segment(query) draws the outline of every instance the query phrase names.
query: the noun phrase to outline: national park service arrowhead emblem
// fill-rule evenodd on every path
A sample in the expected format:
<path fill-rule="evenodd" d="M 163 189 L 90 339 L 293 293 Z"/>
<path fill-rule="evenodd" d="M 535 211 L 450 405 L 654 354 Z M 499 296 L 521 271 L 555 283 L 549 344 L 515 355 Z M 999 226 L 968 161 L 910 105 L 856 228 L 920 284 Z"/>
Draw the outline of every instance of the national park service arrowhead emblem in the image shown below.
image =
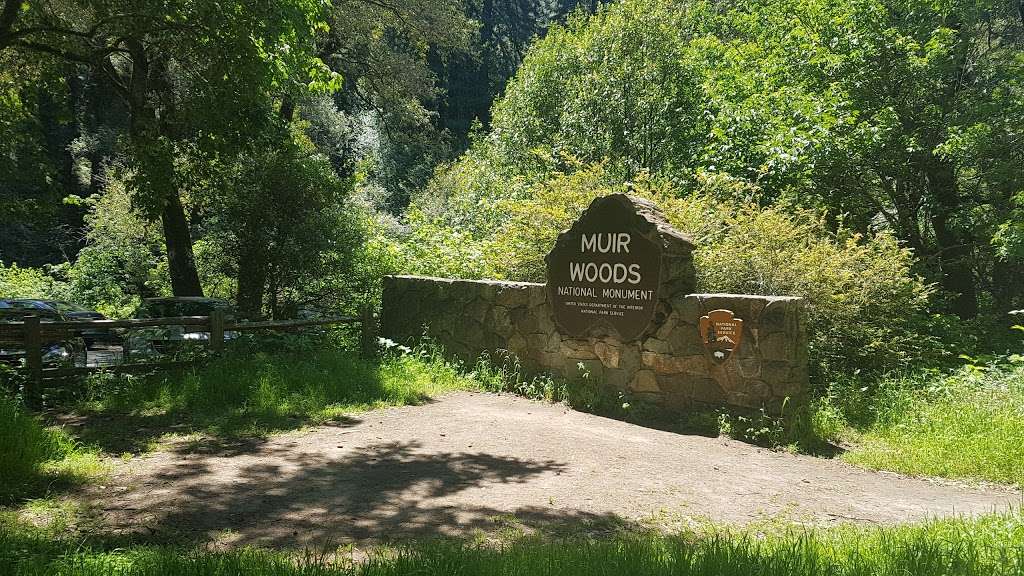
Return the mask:
<path fill-rule="evenodd" d="M 743 332 L 743 320 L 735 317 L 732 311 L 720 309 L 709 312 L 699 320 L 699 331 L 701 339 L 713 361 L 717 363 L 722 363 L 729 359 L 734 351 L 738 350 L 742 340 Z"/>

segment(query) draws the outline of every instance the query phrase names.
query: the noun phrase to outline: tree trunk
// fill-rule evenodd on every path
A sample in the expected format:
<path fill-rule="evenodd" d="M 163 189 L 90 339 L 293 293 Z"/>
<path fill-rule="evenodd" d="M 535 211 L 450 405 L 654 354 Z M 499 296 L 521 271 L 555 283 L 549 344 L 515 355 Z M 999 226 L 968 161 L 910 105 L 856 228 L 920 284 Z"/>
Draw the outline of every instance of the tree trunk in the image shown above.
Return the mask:
<path fill-rule="evenodd" d="M 266 289 L 268 268 L 266 259 L 261 251 L 254 249 L 250 246 L 244 246 L 238 260 L 237 295 L 237 304 L 240 315 L 245 318 L 254 319 L 262 316 L 263 308 L 263 300 Z"/>
<path fill-rule="evenodd" d="M 199 279 L 195 263 L 191 237 L 187 219 L 177 191 L 173 190 L 168 196 L 161 215 L 166 245 L 170 276 L 173 294 L 177 296 L 204 296 Z"/>
<path fill-rule="evenodd" d="M 965 320 L 977 316 L 978 308 L 974 271 L 971 263 L 972 253 L 969 239 L 954 227 L 950 220 L 953 213 L 961 207 L 954 167 L 950 163 L 933 158 L 927 169 L 926 178 L 929 191 L 935 203 L 931 219 L 938 249 L 937 257 L 941 271 L 940 286 L 953 297 L 951 311 Z"/>
<path fill-rule="evenodd" d="M 175 296 L 204 296 L 195 263 L 192 240 L 188 223 L 176 184 L 172 148 L 161 141 L 157 111 L 149 104 L 149 88 L 153 82 L 163 82 L 161 64 L 158 60 L 152 67 L 142 42 L 137 39 L 126 39 L 125 43 L 131 56 L 132 70 L 127 97 L 130 114 L 129 133 L 139 172 L 137 181 L 143 196 L 143 203 L 159 211 L 164 233 L 172 291 Z"/>

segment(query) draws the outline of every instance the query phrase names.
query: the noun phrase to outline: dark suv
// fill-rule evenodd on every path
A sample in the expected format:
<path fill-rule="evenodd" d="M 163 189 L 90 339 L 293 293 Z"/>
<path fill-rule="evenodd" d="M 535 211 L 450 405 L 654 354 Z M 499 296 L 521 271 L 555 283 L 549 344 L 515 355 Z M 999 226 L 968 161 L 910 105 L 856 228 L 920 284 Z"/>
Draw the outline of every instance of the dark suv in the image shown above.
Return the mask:
<path fill-rule="evenodd" d="M 106 316 L 101 313 L 76 304 L 58 300 L 42 299 L 18 299 L 9 302 L 23 303 L 39 309 L 44 309 L 56 312 L 71 320 L 107 320 Z M 117 338 L 116 333 L 108 328 L 87 328 L 79 331 L 87 346 L 91 346 L 94 342 L 115 342 Z"/>
<path fill-rule="evenodd" d="M 128 354 L 134 357 L 156 356 L 184 351 L 192 347 L 206 347 L 210 337 L 209 329 L 199 326 L 170 325 L 133 329 L 125 341 L 125 349 Z M 198 316 L 208 316 L 215 310 L 223 311 L 227 321 L 233 321 L 236 316 L 233 307 L 226 301 L 218 299 L 201 297 L 174 297 L 145 299 L 133 317 L 141 319 Z M 238 336 L 236 332 L 226 331 L 224 335 L 225 340 L 231 340 Z"/>
<path fill-rule="evenodd" d="M 25 358 L 24 340 L 20 330 L 15 331 L 3 325 L 10 322 L 23 322 L 27 316 L 39 316 L 42 327 L 42 355 L 43 365 L 49 367 L 62 367 L 85 366 L 87 359 L 84 340 L 70 331 L 48 328 L 47 323 L 68 321 L 69 319 L 56 311 L 37 307 L 18 300 L 0 300 L 0 363 L 19 367 L 24 366 Z"/>

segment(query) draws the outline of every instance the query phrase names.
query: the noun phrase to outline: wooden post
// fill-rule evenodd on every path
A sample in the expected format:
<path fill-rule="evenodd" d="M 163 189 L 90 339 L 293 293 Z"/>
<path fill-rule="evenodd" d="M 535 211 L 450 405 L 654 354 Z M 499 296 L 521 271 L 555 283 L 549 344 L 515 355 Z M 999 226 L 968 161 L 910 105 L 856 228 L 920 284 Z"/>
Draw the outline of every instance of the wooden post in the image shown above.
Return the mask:
<path fill-rule="evenodd" d="M 220 310 L 214 310 L 210 312 L 209 321 L 209 327 L 210 331 L 209 342 L 209 348 L 211 352 L 218 353 L 222 351 L 224 346 L 224 337 L 225 315 L 224 311 Z"/>
<path fill-rule="evenodd" d="M 39 316 L 25 316 L 24 321 L 24 330 L 25 364 L 28 374 L 25 393 L 26 401 L 32 406 L 39 406 L 42 395 L 42 336 Z"/>
<path fill-rule="evenodd" d="M 378 349 L 377 340 L 377 323 L 371 304 L 365 304 L 362 310 L 361 321 L 361 351 L 364 358 L 372 358 L 376 357 Z"/>

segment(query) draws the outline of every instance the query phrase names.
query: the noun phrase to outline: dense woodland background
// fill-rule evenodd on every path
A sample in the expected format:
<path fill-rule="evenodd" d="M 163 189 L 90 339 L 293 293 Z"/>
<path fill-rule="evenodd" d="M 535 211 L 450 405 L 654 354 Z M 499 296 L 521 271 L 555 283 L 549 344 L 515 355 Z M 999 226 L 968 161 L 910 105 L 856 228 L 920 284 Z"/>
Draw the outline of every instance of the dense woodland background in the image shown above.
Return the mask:
<path fill-rule="evenodd" d="M 335 314 L 374 300 L 380 276 L 397 272 L 539 280 L 550 243 L 596 195 L 626 190 L 656 199 L 676 225 L 696 238 L 702 290 L 804 295 L 811 301 L 815 379 L 948 361 L 960 355 L 1007 351 L 1011 310 L 1024 307 L 1024 4 L 1018 0 L 778 0 L 730 1 L 630 0 L 606 3 L 569 0 L 180 0 L 3 0 L 0 23 L 0 296 L 57 296 L 92 306 L 112 315 L 128 315 L 144 296 L 201 294 L 232 299 L 245 317 L 289 317 L 306 308 Z"/>

